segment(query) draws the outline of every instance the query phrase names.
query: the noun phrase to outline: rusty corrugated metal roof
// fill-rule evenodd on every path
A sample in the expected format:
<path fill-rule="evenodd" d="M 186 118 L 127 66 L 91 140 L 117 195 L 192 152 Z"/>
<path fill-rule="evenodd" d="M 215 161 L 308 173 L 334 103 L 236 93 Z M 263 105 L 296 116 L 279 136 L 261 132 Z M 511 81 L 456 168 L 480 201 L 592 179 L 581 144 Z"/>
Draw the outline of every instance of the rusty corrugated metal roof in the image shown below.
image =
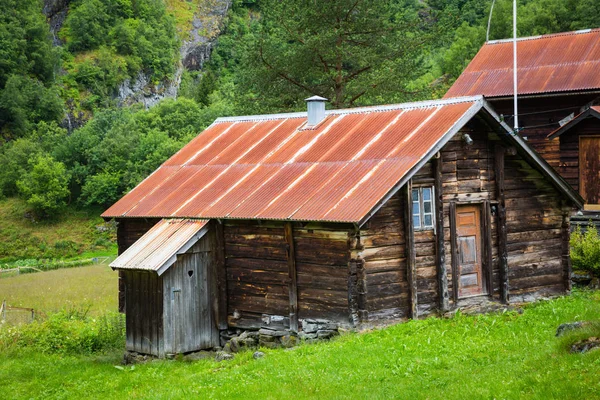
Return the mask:
<path fill-rule="evenodd" d="M 588 30 L 530 37 L 518 39 L 517 49 L 518 73 L 518 93 L 521 95 L 599 89 L 600 85 L 600 29 Z M 500 97 L 513 95 L 513 70 L 512 39 L 486 42 L 444 97 L 449 98 L 460 96 L 481 95 L 488 97 Z"/>
<path fill-rule="evenodd" d="M 226 118 L 218 120 L 165 163 L 154 173 L 104 213 L 102 217 L 141 217 L 299 220 L 359 223 L 403 178 L 417 167 L 443 138 L 457 131 L 483 107 L 484 99 L 477 97 L 328 111 L 325 119 L 315 127 L 305 129 L 306 113 Z"/>
<path fill-rule="evenodd" d="M 134 270 L 143 270 L 156 272 L 160 275 L 176 261 L 176 255 L 183 253 L 206 233 L 206 226 L 209 220 L 171 219 L 163 219 L 153 227 L 123 253 L 113 261 L 109 266 L 115 269 Z"/>

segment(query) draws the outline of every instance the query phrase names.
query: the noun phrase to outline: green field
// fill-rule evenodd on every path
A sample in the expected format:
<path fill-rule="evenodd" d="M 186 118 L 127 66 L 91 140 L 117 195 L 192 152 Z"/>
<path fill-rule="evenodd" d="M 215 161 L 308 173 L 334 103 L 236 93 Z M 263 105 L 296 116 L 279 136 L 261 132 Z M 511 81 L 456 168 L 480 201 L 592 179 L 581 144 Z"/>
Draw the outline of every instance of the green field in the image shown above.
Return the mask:
<path fill-rule="evenodd" d="M 293 349 L 265 350 L 265 358 L 254 360 L 251 352 L 240 353 L 232 360 L 218 363 L 210 359 L 193 362 L 177 361 L 154 361 L 132 366 L 121 366 L 123 341 L 101 351 L 91 350 L 81 354 L 60 346 L 49 348 L 50 339 L 72 343 L 84 326 L 87 337 L 97 330 L 96 317 L 73 322 L 63 316 L 57 327 L 76 325 L 77 329 L 61 331 L 62 337 L 52 337 L 52 333 L 30 325 L 28 329 L 36 334 L 34 341 L 6 345 L 0 353 L 0 392 L 3 398 L 78 399 L 82 398 L 167 399 L 178 398 L 257 399 L 306 398 L 337 398 L 495 399 L 587 399 L 600 398 L 600 349 L 584 354 L 571 354 L 565 349 L 577 338 L 578 332 L 562 338 L 555 338 L 556 327 L 563 322 L 600 319 L 600 292 L 576 292 L 572 295 L 550 301 L 544 301 L 516 310 L 493 314 L 473 316 L 457 315 L 449 319 L 432 318 L 410 322 L 366 333 L 348 333 L 328 343 L 302 345 Z M 76 309 L 90 306 L 94 313 L 116 309 L 116 275 L 107 266 L 94 266 L 24 275 L 0 280 L 0 293 L 9 293 L 15 303 L 36 307 L 49 313 L 63 306 Z"/>
<path fill-rule="evenodd" d="M 100 314 L 109 311 L 117 311 L 118 275 L 105 263 L 75 268 L 61 269 L 45 272 L 19 275 L 0 279 L 0 301 L 5 300 L 8 306 L 33 308 L 42 315 L 67 309 L 88 310 L 93 314 Z"/>

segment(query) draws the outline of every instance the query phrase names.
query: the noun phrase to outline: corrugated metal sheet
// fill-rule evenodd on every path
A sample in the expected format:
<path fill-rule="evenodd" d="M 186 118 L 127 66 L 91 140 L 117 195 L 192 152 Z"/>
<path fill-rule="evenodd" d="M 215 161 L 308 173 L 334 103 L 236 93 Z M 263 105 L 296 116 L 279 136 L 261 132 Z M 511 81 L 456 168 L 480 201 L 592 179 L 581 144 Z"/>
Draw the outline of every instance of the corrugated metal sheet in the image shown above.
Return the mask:
<path fill-rule="evenodd" d="M 209 220 L 169 219 L 163 219 L 153 227 L 123 253 L 112 262 L 110 266 L 115 269 L 141 270 L 152 271 L 160 273 L 170 266 L 175 261 L 175 257 L 178 252 L 183 252 L 187 250 L 185 247 L 192 245 L 201 238 L 204 232 L 202 229 L 208 224 Z"/>
<path fill-rule="evenodd" d="M 330 111 L 324 121 L 312 129 L 305 129 L 305 113 L 220 119 L 170 159 L 149 178 L 104 213 L 103 217 L 154 217 L 259 219 L 358 222 L 448 133 L 459 128 L 458 123 L 466 115 L 473 116 L 483 105 L 482 97 Z"/>
<path fill-rule="evenodd" d="M 600 29 L 572 32 L 519 39 L 517 44 L 518 78 L 518 94 L 532 94 L 599 89 L 600 85 Z M 481 94 L 487 97 L 499 97 L 513 95 L 513 70 L 512 41 L 491 41 L 484 45 L 444 97 L 448 98 Z"/>

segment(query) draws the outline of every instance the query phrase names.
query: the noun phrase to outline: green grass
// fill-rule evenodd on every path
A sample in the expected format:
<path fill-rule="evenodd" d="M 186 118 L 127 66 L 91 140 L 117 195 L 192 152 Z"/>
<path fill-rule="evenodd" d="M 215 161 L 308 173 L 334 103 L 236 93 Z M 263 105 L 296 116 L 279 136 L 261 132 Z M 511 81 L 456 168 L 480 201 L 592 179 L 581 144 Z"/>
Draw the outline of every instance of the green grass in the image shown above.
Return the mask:
<path fill-rule="evenodd" d="M 7 398 L 108 398 L 138 399 L 207 398 L 225 399 L 342 398 L 373 399 L 403 398 L 412 399 L 520 399 L 525 398 L 548 399 L 600 399 L 600 349 L 583 355 L 565 352 L 565 340 L 554 337 L 557 325 L 567 321 L 600 319 L 600 292 L 576 292 L 571 296 L 527 306 L 522 314 L 515 312 L 473 316 L 458 315 L 451 319 L 431 319 L 410 322 L 363 334 L 347 334 L 331 342 L 312 345 L 304 345 L 288 350 L 265 350 L 266 356 L 255 361 L 250 352 L 238 354 L 234 360 L 218 363 L 208 360 L 191 363 L 179 361 L 154 361 L 132 367 L 116 368 L 123 354 L 119 351 L 88 357 L 36 353 L 25 350 L 13 351 L 0 354 L 0 392 Z"/>
<path fill-rule="evenodd" d="M 116 254 L 116 245 L 113 231 L 99 232 L 96 227 L 105 223 L 100 217 L 101 209 L 77 210 L 70 206 L 54 220 L 42 221 L 35 221 L 28 217 L 27 206 L 23 200 L 16 198 L 9 198 L 0 201 L 0 261 L 0 265 L 24 259 L 74 259 L 98 256 L 106 254 Z"/>
<path fill-rule="evenodd" d="M 89 309 L 90 314 L 101 314 L 107 311 L 117 311 L 118 293 L 118 275 L 106 263 L 76 268 L 61 269 L 45 272 L 8 277 L 0 279 L 0 301 L 5 300 L 9 306 L 33 308 L 41 315 L 59 311 L 63 309 Z"/>

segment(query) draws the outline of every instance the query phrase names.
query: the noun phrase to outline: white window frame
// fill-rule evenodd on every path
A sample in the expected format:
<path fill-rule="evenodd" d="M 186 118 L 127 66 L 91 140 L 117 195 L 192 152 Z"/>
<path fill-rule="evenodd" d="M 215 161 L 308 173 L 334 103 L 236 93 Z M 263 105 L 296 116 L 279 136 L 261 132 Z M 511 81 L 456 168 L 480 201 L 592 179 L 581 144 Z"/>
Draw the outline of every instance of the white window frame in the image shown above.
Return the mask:
<path fill-rule="evenodd" d="M 417 231 L 431 230 L 435 230 L 435 191 L 433 186 L 416 186 L 412 187 L 411 196 L 411 203 L 410 207 L 411 213 L 411 218 L 413 218 L 413 229 Z M 423 189 L 429 189 L 431 194 L 430 196 L 430 200 L 423 200 Z M 423 205 L 427 202 L 431 203 L 431 212 L 426 213 L 424 210 L 425 206 Z M 426 226 L 424 223 L 426 214 L 431 216 L 431 224 Z M 418 204 L 418 208 L 419 214 L 414 213 L 414 206 L 416 202 Z M 419 226 L 415 222 L 415 217 L 419 216 Z M 414 198 L 414 194 L 416 191 L 418 195 L 418 198 L 415 202 Z"/>

